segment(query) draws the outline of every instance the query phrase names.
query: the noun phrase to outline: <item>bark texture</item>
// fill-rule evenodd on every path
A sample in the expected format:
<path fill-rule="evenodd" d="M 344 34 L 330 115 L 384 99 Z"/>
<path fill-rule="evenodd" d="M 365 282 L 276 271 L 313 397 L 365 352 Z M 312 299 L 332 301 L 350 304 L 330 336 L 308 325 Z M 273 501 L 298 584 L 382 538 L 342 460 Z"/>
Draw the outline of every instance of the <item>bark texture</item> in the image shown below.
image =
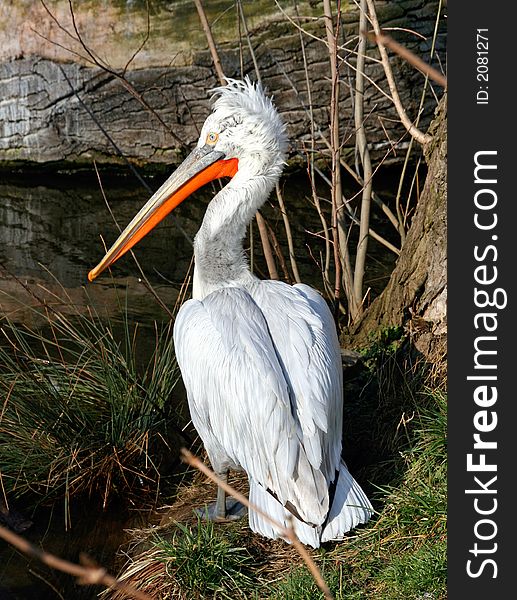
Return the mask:
<path fill-rule="evenodd" d="M 137 164 L 177 164 L 184 149 L 196 141 L 199 127 L 209 111 L 208 90 L 218 84 L 195 8 L 184 3 L 150 2 L 149 38 L 139 53 L 134 54 L 147 35 L 146 3 L 73 2 L 76 25 L 72 22 L 67 0 L 46 3 L 58 22 L 51 18 L 40 2 L 20 0 L 0 5 L 0 164 L 7 166 L 54 162 L 72 167 L 95 160 L 109 165 L 123 162 L 100 128 L 109 133 L 123 155 Z M 243 4 L 262 78 L 288 124 L 292 156 L 304 152 L 310 133 L 306 79 L 298 29 L 281 13 L 272 0 Z M 328 58 L 323 25 L 320 2 L 300 2 L 301 26 L 310 33 L 303 36 L 312 91 L 314 122 L 327 135 L 330 84 Z M 425 60 L 429 58 L 438 2 L 403 0 L 396 2 L 376 2 L 383 27 L 398 28 L 394 35 Z M 388 153 L 391 161 L 401 160 L 404 152 L 388 152 L 394 144 L 400 150 L 408 142 L 391 103 L 374 84 L 367 87 L 365 108 L 367 133 L 374 161 Z M 226 76 L 241 77 L 241 49 L 243 73 L 255 74 L 246 40 L 240 40 L 236 14 L 232 2 L 205 3 Z M 358 12 L 354 3 L 346 3 L 342 33 L 343 55 L 353 67 L 341 63 L 342 91 L 341 113 L 345 152 L 353 153 L 355 143 L 352 105 L 346 82 L 352 81 L 358 28 Z M 392 59 L 403 104 L 412 119 L 416 118 L 423 75 L 396 57 Z M 128 81 L 161 118 L 166 127 L 130 93 L 117 77 L 89 63 L 87 52 L 74 38 L 76 27 L 90 51 L 117 73 L 125 72 Z M 366 74 L 381 89 L 387 90 L 381 65 L 369 59 Z M 428 126 L 435 100 L 430 94 L 425 103 L 421 123 Z M 445 30 L 441 31 L 437 41 L 438 54 L 445 54 Z M 294 16 L 292 3 L 284 3 L 290 15 Z M 376 48 L 370 43 L 368 53 L 376 57 Z"/>
<path fill-rule="evenodd" d="M 412 337 L 413 344 L 425 357 L 432 358 L 445 351 L 447 318 L 446 313 L 447 289 L 447 233 L 446 210 L 447 186 L 447 122 L 446 95 L 437 107 L 437 114 L 428 131 L 434 139 L 425 149 L 428 171 L 426 182 L 413 219 L 406 241 L 387 286 L 380 296 L 374 301 L 353 333 L 353 343 L 358 346 L 365 345 L 371 332 L 387 326 L 404 326 Z"/>

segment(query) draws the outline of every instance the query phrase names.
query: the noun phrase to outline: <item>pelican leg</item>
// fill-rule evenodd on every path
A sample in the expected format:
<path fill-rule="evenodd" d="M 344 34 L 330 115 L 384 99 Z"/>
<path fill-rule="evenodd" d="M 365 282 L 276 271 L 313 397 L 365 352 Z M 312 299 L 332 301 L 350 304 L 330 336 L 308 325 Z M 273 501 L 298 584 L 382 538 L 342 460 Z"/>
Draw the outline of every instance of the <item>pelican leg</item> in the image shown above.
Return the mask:
<path fill-rule="evenodd" d="M 217 492 L 216 502 L 204 507 L 203 509 L 196 509 L 194 512 L 206 520 L 217 522 L 226 522 L 240 519 L 246 515 L 247 511 L 246 507 L 235 499 L 230 497 L 227 499 L 225 490 L 218 485 Z M 223 482 L 227 483 L 228 471 L 216 473 Z"/>
<path fill-rule="evenodd" d="M 217 493 L 215 509 L 215 514 L 214 521 L 222 521 L 226 520 L 227 515 L 226 500 L 226 492 L 222 487 L 218 485 L 217 489 Z M 218 477 L 225 483 L 227 483 L 228 475 L 228 470 L 221 473 L 217 473 Z"/>

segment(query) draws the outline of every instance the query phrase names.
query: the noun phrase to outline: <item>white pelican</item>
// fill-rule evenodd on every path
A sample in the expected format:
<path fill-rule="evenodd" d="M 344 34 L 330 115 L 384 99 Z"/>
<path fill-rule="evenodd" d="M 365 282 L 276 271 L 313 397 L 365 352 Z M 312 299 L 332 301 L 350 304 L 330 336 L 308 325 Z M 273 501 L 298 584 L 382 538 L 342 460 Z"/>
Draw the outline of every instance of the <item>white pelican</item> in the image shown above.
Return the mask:
<path fill-rule="evenodd" d="M 372 516 L 372 505 L 341 459 L 343 386 L 340 350 L 333 318 L 324 299 L 308 285 L 259 280 L 250 271 L 242 246 L 247 226 L 278 181 L 285 162 L 286 130 L 271 100 L 265 96 L 260 85 L 245 81 L 228 80 L 227 86 L 217 88 L 213 110 L 204 123 L 196 148 L 135 216 L 96 268 L 89 273 L 90 281 L 121 256 L 183 200 L 202 185 L 217 178 L 232 178 L 210 203 L 195 239 L 195 266 L 192 299 L 182 305 L 174 325 L 174 340 L 177 358 L 187 391 L 192 421 L 202 439 L 215 472 L 224 479 L 229 469 L 243 469 L 249 477 L 250 501 L 286 527 L 292 514 L 296 533 L 302 542 L 317 548 L 322 541 L 342 539 L 345 533 Z M 272 539 L 281 536 L 280 531 L 251 509 L 248 518 L 252 530 Z M 227 506 L 224 493 L 219 489 L 214 518 L 224 518 Z"/>

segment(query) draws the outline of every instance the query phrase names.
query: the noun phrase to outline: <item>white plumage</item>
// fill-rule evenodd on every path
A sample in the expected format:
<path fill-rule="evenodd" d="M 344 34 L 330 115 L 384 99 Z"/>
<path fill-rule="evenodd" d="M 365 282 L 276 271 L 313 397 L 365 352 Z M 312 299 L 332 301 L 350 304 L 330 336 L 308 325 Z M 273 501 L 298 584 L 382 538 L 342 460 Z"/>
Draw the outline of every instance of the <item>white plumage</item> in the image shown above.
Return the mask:
<path fill-rule="evenodd" d="M 331 315 L 324 301 L 314 290 L 304 285 L 290 286 L 280 282 L 257 281 L 244 286 L 223 288 L 212 292 L 202 300 L 192 300 L 183 305 L 175 322 L 174 335 L 177 357 L 188 393 L 192 421 L 204 443 L 214 470 L 222 474 L 228 469 L 245 469 L 250 481 L 250 500 L 286 526 L 288 512 L 282 506 L 291 506 L 302 519 L 295 518 L 295 529 L 302 542 L 317 547 L 321 540 L 342 538 L 345 532 L 369 519 L 371 507 L 360 487 L 351 477 L 341 459 L 342 399 L 341 361 L 337 337 Z M 268 537 L 278 537 L 280 532 L 253 510 L 249 514 L 250 528 Z M 334 497 L 334 513 L 324 529 L 329 511 L 329 489 L 339 469 L 340 484 Z"/>
<path fill-rule="evenodd" d="M 217 89 L 213 111 L 204 124 L 196 150 L 135 217 L 91 276 L 91 279 L 132 245 L 127 240 L 140 236 L 138 228 L 150 220 L 149 215 L 162 209 L 165 202 L 177 206 L 180 186 L 192 183 L 199 174 L 220 165 L 224 172 L 210 175 L 210 179 L 230 174 L 232 178 L 210 203 L 195 241 L 195 265 L 193 299 L 186 302 L 179 311 L 174 328 L 176 354 L 187 391 L 192 420 L 203 441 L 214 470 L 223 476 L 230 469 L 243 469 L 249 477 L 250 500 L 285 526 L 289 515 L 294 515 L 295 530 L 302 542 L 317 548 L 322 541 L 342 539 L 346 532 L 371 518 L 372 506 L 341 460 L 343 383 L 339 344 L 333 318 L 322 296 L 304 284 L 292 286 L 276 281 L 261 281 L 250 272 L 242 246 L 247 226 L 278 180 L 284 164 L 286 141 L 285 128 L 270 99 L 265 96 L 260 85 L 246 81 L 228 80 L 228 85 Z M 249 514 L 250 529 L 275 539 L 281 533 L 252 509 Z"/>

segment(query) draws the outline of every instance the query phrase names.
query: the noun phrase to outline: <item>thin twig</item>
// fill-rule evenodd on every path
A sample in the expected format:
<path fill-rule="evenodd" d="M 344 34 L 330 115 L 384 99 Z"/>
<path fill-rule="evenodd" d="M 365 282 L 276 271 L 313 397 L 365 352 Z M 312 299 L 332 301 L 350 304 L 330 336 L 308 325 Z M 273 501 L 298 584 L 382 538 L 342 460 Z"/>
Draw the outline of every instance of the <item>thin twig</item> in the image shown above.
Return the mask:
<path fill-rule="evenodd" d="M 404 180 L 414 141 L 414 138 L 411 138 L 407 149 L 403 167 L 400 177 L 396 198 L 396 208 L 398 219 L 400 223 L 400 229 L 401 245 L 404 244 L 406 237 L 405 225 L 407 220 L 410 196 L 408 194 L 404 212 L 401 206 L 401 198 Z M 430 52 L 430 59 L 434 56 L 441 10 L 441 2 L 440 0 L 437 10 Z M 416 121 L 414 125 L 418 126 L 420 117 L 423 109 L 428 83 L 428 77 L 426 76 L 422 89 Z"/>
<path fill-rule="evenodd" d="M 247 24 L 242 5 L 241 0 L 237 0 L 237 2 L 244 31 L 248 45 L 250 53 L 254 66 L 255 74 L 256 72 L 257 81 L 261 83 L 261 78 L 260 71 L 254 50 L 251 41 L 251 37 L 248 29 Z"/>
<path fill-rule="evenodd" d="M 443 87 L 447 89 L 447 79 L 437 70 L 424 61 L 404 46 L 394 40 L 392 37 L 381 30 L 381 34 L 375 34 L 371 32 L 361 32 L 365 35 L 372 41 L 379 43 L 390 49 L 417 69 Z"/>
<path fill-rule="evenodd" d="M 322 210 L 318 195 L 316 190 L 314 172 L 315 136 L 313 105 L 312 96 L 307 57 L 304 40 L 300 28 L 298 31 L 304 67 L 305 78 L 307 97 L 309 108 L 309 119 L 311 135 L 310 140 L 311 144 L 310 148 L 310 152 L 307 156 L 307 171 L 310 183 L 313 202 L 321 221 L 325 237 L 325 259 L 321 267 L 323 282 L 326 290 L 329 288 L 330 280 L 329 272 L 330 268 L 330 237 L 326 218 Z M 298 4 L 295 0 L 295 10 L 297 17 L 299 17 Z"/>
<path fill-rule="evenodd" d="M 400 228 L 399 223 L 397 219 L 391 210 L 372 189 L 372 198 L 374 201 L 384 213 L 388 219 L 398 232 Z M 364 182 L 362 178 L 343 160 L 341 160 L 341 165 L 354 179 L 359 185 L 363 186 Z"/>
<path fill-rule="evenodd" d="M 312 108 L 311 95 L 308 91 L 309 104 L 309 108 L 306 107 L 300 94 L 296 87 L 283 68 L 282 65 L 276 62 L 277 65 L 290 85 L 292 90 L 296 95 L 300 105 L 308 117 L 311 129 L 311 164 L 313 164 L 312 157 L 315 153 L 315 149 L 314 145 L 315 139 L 314 132 L 316 132 L 329 151 L 332 152 L 331 144 L 324 134 L 320 127 L 315 123 Z M 382 210 L 396 230 L 399 232 L 399 222 L 391 210 L 379 197 L 372 189 L 372 199 Z M 354 179 L 362 188 L 364 182 L 361 177 L 353 168 L 348 165 L 343 157 L 340 157 L 340 164 Z M 309 86 L 308 79 L 306 75 L 307 86 Z M 346 61 L 343 62 L 348 65 Z"/>
<path fill-rule="evenodd" d="M 260 212 L 257 210 L 256 219 L 264 254 L 268 268 L 269 275 L 271 279 L 279 279 L 278 272 L 268 236 L 268 229 Z M 240 19 L 240 23 L 242 24 L 248 45 L 249 50 L 254 66 L 257 82 L 262 83 L 260 71 L 257 59 L 254 51 L 245 16 L 241 2 L 238 0 L 237 3 Z"/>
<path fill-rule="evenodd" d="M 255 216 L 260 235 L 261 240 L 270 278 L 277 281 L 279 278 L 278 272 L 269 240 L 267 227 L 264 218 L 258 210 Z"/>
<path fill-rule="evenodd" d="M 354 321 L 361 315 L 362 311 L 363 280 L 365 271 L 370 215 L 372 184 L 372 166 L 368 148 L 364 123 L 364 80 L 363 76 L 364 66 L 364 59 L 366 48 L 366 38 L 360 38 L 358 47 L 357 68 L 355 91 L 354 119 L 356 132 L 356 145 L 358 156 L 362 166 L 364 184 L 362 191 L 360 218 L 359 237 L 357 245 L 354 272 L 354 296 L 359 312 L 354 316 Z M 366 0 L 361 0 L 361 6 L 359 28 L 365 27 L 367 19 L 366 12 Z"/>
<path fill-rule="evenodd" d="M 157 119 L 164 128 L 181 146 L 185 145 L 182 139 L 166 124 L 158 113 L 153 109 L 136 89 L 128 80 L 125 75 L 126 70 L 130 63 L 136 55 L 136 53 L 130 58 L 123 71 L 119 72 L 103 61 L 87 46 L 82 37 L 77 26 L 71 0 L 69 0 L 70 11 L 74 29 L 76 35 L 73 34 L 64 27 L 46 5 L 44 0 L 40 0 L 40 2 L 53 21 L 57 24 L 58 28 L 64 32 L 74 41 L 80 44 L 86 52 L 86 56 L 72 49 L 60 44 L 41 34 L 31 27 L 33 32 L 50 43 L 59 47 L 79 57 L 83 60 L 101 69 L 116 78 L 131 95 L 148 111 Z M 137 52 L 144 46 L 142 44 Z"/>
<path fill-rule="evenodd" d="M 226 81 L 222 67 L 222 65 L 206 14 L 200 0 L 194 0 L 198 13 L 207 41 L 216 72 L 221 85 L 225 85 Z M 262 245 L 268 268 L 270 279 L 279 279 L 270 243 L 267 234 L 267 228 L 260 213 L 257 210 L 256 217 L 257 223 L 261 239 Z M 241 12 L 242 21 L 245 28 L 248 40 L 253 57 L 253 51 L 246 26 L 243 13 Z M 260 75 L 258 71 L 258 66 L 254 57 L 258 81 L 260 81 Z"/>
<path fill-rule="evenodd" d="M 344 212 L 340 206 L 342 191 L 340 163 L 339 103 L 339 77 L 337 65 L 337 40 L 339 33 L 339 18 L 335 30 L 334 29 L 330 0 L 324 0 L 323 4 L 325 25 L 327 36 L 331 77 L 330 131 L 330 139 L 332 162 L 332 184 L 331 189 L 332 199 L 334 258 L 336 274 L 335 279 L 335 318 L 337 318 L 341 285 L 343 283 L 350 313 L 353 319 L 358 310 L 353 291 L 353 278 L 348 247 L 348 236 L 344 216 Z M 339 15 L 341 9 L 341 5 L 339 1 L 337 9 Z"/>
<path fill-rule="evenodd" d="M 226 84 L 226 82 L 222 66 L 208 20 L 202 4 L 201 0 L 194 0 L 194 3 L 198 12 L 202 27 L 205 34 L 214 65 L 215 70 L 218 77 L 219 81 L 222 86 Z"/>
<path fill-rule="evenodd" d="M 329 48 L 328 39 L 327 41 L 313 34 L 296 23 L 284 10 L 277 0 L 275 0 L 275 4 L 280 11 L 286 18 L 300 33 L 321 43 Z M 392 102 L 392 98 L 372 79 L 365 74 L 365 78 L 384 96 Z M 356 70 L 355 66 L 338 54 L 337 56 L 337 60 L 344 63 L 353 70 Z M 373 62 L 381 62 L 369 57 L 367 58 Z M 339 50 L 343 48 L 341 45 L 336 47 Z M 352 50 L 348 49 L 349 54 L 354 52 Z M 314 19 L 319 19 L 319 16 Z"/>
<path fill-rule="evenodd" d="M 140 45 L 126 63 L 122 72 L 122 75 L 125 75 L 130 65 L 136 58 L 148 41 L 150 37 L 150 13 L 149 0 L 146 0 L 146 33 Z"/>
<path fill-rule="evenodd" d="M 70 13 L 72 21 L 73 28 L 75 32 L 77 41 L 79 42 L 89 57 L 90 57 L 91 61 L 102 68 L 107 71 L 111 71 L 110 67 L 92 50 L 86 45 L 82 37 L 79 32 L 75 17 L 75 14 L 73 9 L 72 0 L 68 0 Z"/>
<path fill-rule="evenodd" d="M 375 7 L 373 0 L 366 0 L 368 6 L 369 16 L 373 26 L 383 66 L 390 90 L 393 102 L 402 123 L 410 134 L 414 138 L 423 145 L 427 144 L 432 140 L 431 136 L 420 131 L 410 120 L 402 105 L 398 92 L 386 49 L 379 37 L 381 34 L 381 29 L 377 17 Z"/>
<path fill-rule="evenodd" d="M 284 9 L 281 5 L 278 0 L 274 0 L 276 5 L 279 10 L 288 21 L 298 29 L 305 35 L 315 40 L 324 44 L 328 43 L 322 38 L 304 29 L 294 21 L 294 20 Z M 316 17 L 315 21 L 316 20 L 320 17 Z"/>
<path fill-rule="evenodd" d="M 370 227 L 367 234 L 383 245 L 388 249 L 398 256 L 400 253 L 400 249 L 396 247 Z M 360 221 L 352 212 L 349 208 L 349 203 L 342 199 L 342 203 L 344 206 L 348 216 L 356 225 L 360 226 Z M 330 187 L 331 183 L 330 181 L 321 170 L 315 167 L 317 173 Z"/>
<path fill-rule="evenodd" d="M 315 166 L 312 157 L 308 163 L 308 175 L 310 183 L 312 195 L 312 200 L 320 219 L 323 228 L 325 244 L 325 259 L 322 263 L 322 267 L 321 267 L 323 282 L 328 291 L 330 284 L 330 278 L 329 274 L 330 270 L 330 257 L 331 241 L 327 222 L 321 206 L 320 200 L 316 189 L 314 173 Z"/>
<path fill-rule="evenodd" d="M 268 235 L 272 243 L 272 246 L 281 268 L 284 278 L 285 282 L 292 282 L 287 266 L 287 265 L 277 238 L 272 228 L 267 221 L 266 224 L 268 231 Z"/>
<path fill-rule="evenodd" d="M 286 232 L 289 250 L 289 255 L 294 278 L 296 282 L 301 282 L 294 253 L 289 218 L 285 208 L 279 185 L 277 184 L 275 188 L 276 197 L 281 211 Z M 253 62 L 254 68 L 258 82 L 262 83 L 259 65 L 256 56 L 252 43 L 242 5 L 241 0 L 237 0 L 237 4 L 240 17 L 248 45 L 249 51 Z M 264 252 L 269 245 L 270 248 L 269 239 L 264 246 L 263 232 L 267 232 L 267 229 L 263 229 L 259 221 L 261 217 L 257 213 L 257 223 L 259 226 L 259 230 L 263 244 Z M 269 272 L 271 273 L 270 263 L 274 266 L 274 260 L 273 255 L 266 254 L 266 258 L 268 265 Z M 275 270 L 276 273 L 276 265 Z"/>
<path fill-rule="evenodd" d="M 301 280 L 299 273 L 295 254 L 292 234 L 290 224 L 281 190 L 279 185 L 277 182 L 276 189 L 276 193 L 285 228 L 288 245 L 290 262 L 295 281 L 300 284 Z"/>
<path fill-rule="evenodd" d="M 87 113 L 115 151 L 116 154 L 122 158 L 128 167 L 133 173 L 143 187 L 151 194 L 154 192 L 142 177 L 131 162 L 126 157 L 109 134 L 98 120 L 94 114 L 82 99 L 78 92 L 74 87 L 68 76 L 62 66 L 58 62 L 58 66 L 71 91 L 77 99 L 79 103 Z"/>
<path fill-rule="evenodd" d="M 92 61 L 100 68 L 116 77 L 129 92 L 148 110 L 159 120 L 162 125 L 180 144 L 184 145 L 183 142 L 162 119 L 154 109 L 145 101 L 143 97 L 125 77 L 125 72 L 127 65 L 122 73 L 120 73 L 101 60 L 85 43 L 78 29 L 76 22 L 72 4 L 72 0 L 69 0 L 70 12 L 75 33 L 79 42 Z"/>

